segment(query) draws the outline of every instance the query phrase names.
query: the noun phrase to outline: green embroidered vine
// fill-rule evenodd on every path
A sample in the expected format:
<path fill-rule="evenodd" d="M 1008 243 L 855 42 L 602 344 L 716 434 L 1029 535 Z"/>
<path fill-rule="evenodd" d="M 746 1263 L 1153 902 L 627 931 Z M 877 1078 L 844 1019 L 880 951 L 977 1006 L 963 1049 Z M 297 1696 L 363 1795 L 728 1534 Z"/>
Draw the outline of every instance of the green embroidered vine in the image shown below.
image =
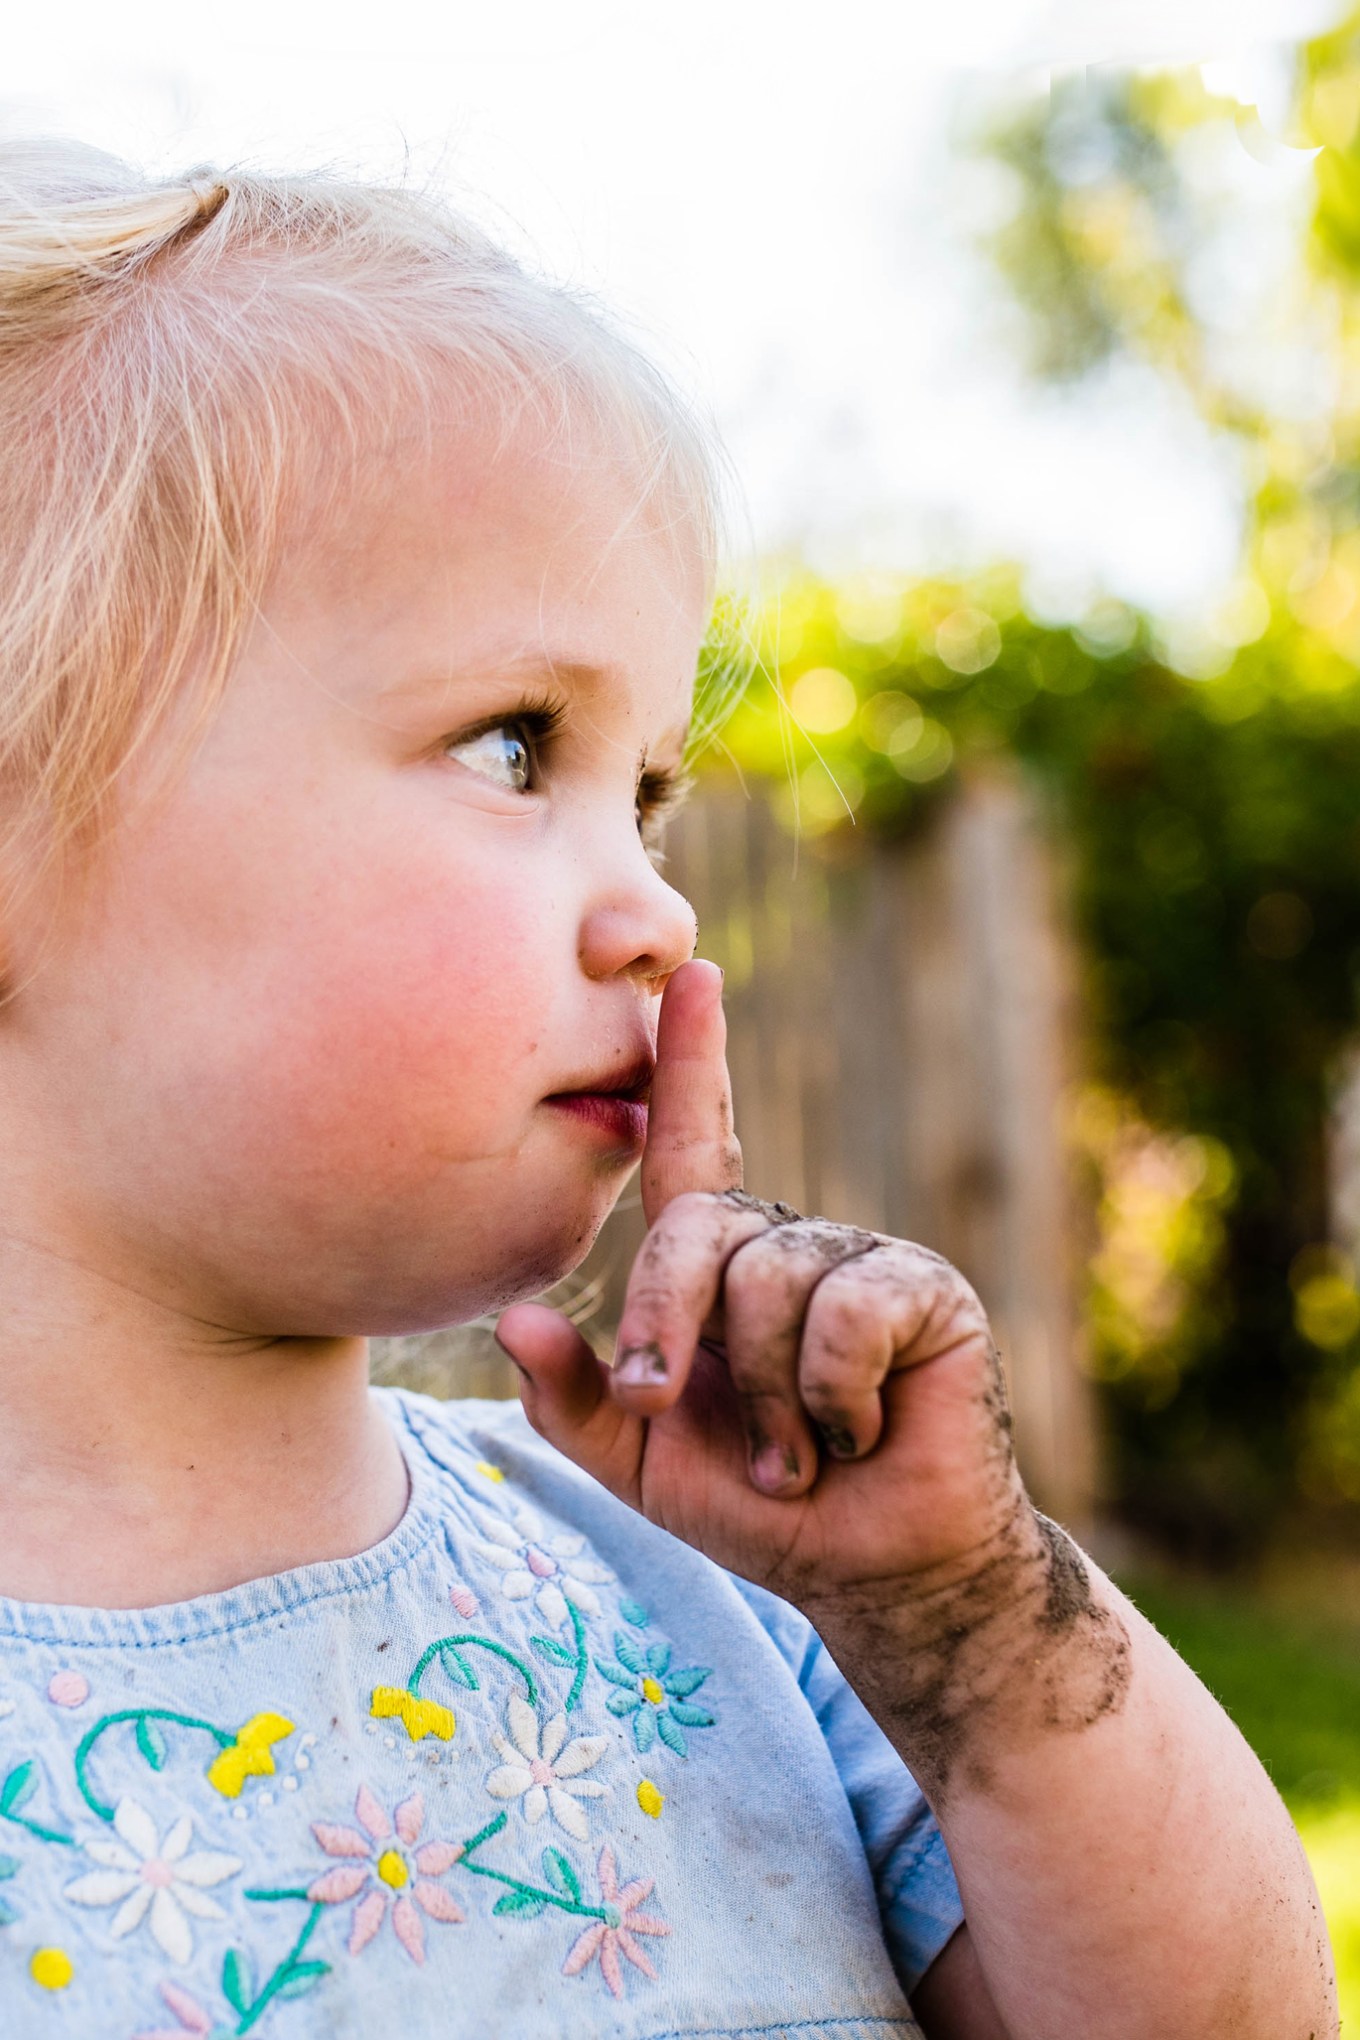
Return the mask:
<path fill-rule="evenodd" d="M 28 1758 L 11 1769 L 0 1787 L 0 1817 L 21 1828 L 42 1841 L 74 1846 L 76 1841 L 72 1835 L 54 1830 L 18 1811 L 32 1796 L 37 1786 L 37 1772 L 34 1760 Z"/>
<path fill-rule="evenodd" d="M 563 1667 L 574 1666 L 575 1675 L 565 1705 L 565 1711 L 569 1713 L 575 1709 L 581 1697 L 589 1667 L 585 1625 L 583 1618 L 574 1603 L 566 1602 L 567 1609 L 573 1630 L 575 1649 L 571 1650 L 555 1639 L 544 1635 L 536 1635 L 530 1638 L 531 1647 L 544 1661 Z"/>
<path fill-rule="evenodd" d="M 272 1774 L 276 1768 L 271 1745 L 292 1732 L 293 1724 L 277 1713 L 258 1713 L 237 1731 L 224 1730 L 212 1722 L 169 1709 L 138 1708 L 115 1711 L 99 1719 L 79 1742 L 74 1762 L 77 1786 L 90 1809 L 103 1821 L 113 1821 L 115 1808 L 98 1799 L 88 1781 L 88 1763 L 95 1744 L 106 1731 L 122 1723 L 135 1722 L 137 1749 L 154 1772 L 163 1769 L 169 1751 L 164 1734 L 155 1724 L 165 1721 L 210 1735 L 220 1750 L 207 1769 L 208 1782 L 225 1797 L 238 1797 L 247 1776 Z"/>
<path fill-rule="evenodd" d="M 405 1687 L 377 1686 L 371 1691 L 370 1714 L 377 1719 L 400 1719 L 413 1742 L 431 1734 L 446 1741 L 452 1738 L 456 1724 L 452 1710 L 441 1703 L 421 1697 L 419 1689 L 425 1673 L 437 1657 L 450 1682 L 467 1690 L 480 1691 L 480 1682 L 464 1651 L 472 1647 L 486 1650 L 512 1666 L 524 1682 L 529 1704 L 537 1707 L 539 1689 L 531 1668 L 515 1653 L 498 1641 L 468 1633 L 436 1639 L 419 1657 Z"/>
<path fill-rule="evenodd" d="M 537 1705 L 538 1691 L 533 1672 L 518 1655 L 497 1641 L 469 1634 L 438 1639 L 422 1653 L 408 1680 L 408 1690 L 416 1697 L 425 1672 L 437 1656 L 440 1660 L 441 1667 L 452 1682 L 474 1691 L 481 1689 L 475 1672 L 463 1654 L 464 1647 L 473 1646 L 489 1651 L 514 1667 L 525 1682 L 527 1700 L 532 1707 Z"/>
<path fill-rule="evenodd" d="M 308 1914 L 291 1948 L 266 1979 L 259 1992 L 255 1994 L 249 1958 L 233 1947 L 227 1950 L 223 1963 L 221 1983 L 224 1994 L 238 2018 L 235 2033 L 243 2036 L 255 2026 L 272 2001 L 300 1996 L 313 1988 L 331 1969 L 329 1962 L 300 1959 L 326 1907 L 321 1902 L 310 1901 Z M 249 1900 L 265 1902 L 293 1899 L 309 1902 L 305 1888 L 247 1889 L 243 1894 Z"/>
<path fill-rule="evenodd" d="M 541 1859 L 545 1878 L 551 1889 L 534 1886 L 485 1864 L 472 1861 L 473 1855 L 506 1827 L 508 1816 L 503 1811 L 464 1844 L 459 1866 L 474 1875 L 492 1879 L 508 1887 L 493 1909 L 494 1915 L 536 1918 L 548 1905 L 566 1913 L 608 1922 L 608 1910 L 583 1902 L 579 1879 L 569 1859 L 557 1848 L 545 1848 Z"/>

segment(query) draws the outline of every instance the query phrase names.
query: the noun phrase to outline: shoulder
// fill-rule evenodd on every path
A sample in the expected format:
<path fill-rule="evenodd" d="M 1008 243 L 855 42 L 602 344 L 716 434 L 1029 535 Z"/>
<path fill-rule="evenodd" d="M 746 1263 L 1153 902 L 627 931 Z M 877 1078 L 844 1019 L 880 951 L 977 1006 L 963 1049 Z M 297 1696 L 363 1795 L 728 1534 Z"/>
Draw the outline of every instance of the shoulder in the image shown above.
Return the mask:
<path fill-rule="evenodd" d="M 451 1478 L 482 1520 L 490 1511 L 511 1521 L 584 1539 L 602 1556 L 634 1578 L 664 1579 L 673 1590 L 683 1586 L 694 1605 L 725 1611 L 727 1621 L 762 1630 L 798 1680 L 822 1647 L 805 1618 L 773 1593 L 734 1574 L 639 1515 L 534 1432 L 517 1400 L 439 1399 L 406 1390 L 375 1389 L 408 1444 L 447 1486 Z"/>

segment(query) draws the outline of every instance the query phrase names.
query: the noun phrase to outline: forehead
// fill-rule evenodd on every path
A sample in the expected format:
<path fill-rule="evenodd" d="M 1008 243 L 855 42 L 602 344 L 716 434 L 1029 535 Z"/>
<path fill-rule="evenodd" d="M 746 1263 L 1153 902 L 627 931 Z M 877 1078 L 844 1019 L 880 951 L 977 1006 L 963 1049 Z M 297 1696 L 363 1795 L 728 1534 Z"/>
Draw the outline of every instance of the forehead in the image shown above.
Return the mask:
<path fill-rule="evenodd" d="M 286 553 L 264 606 L 272 629 L 285 639 L 325 637 L 336 651 L 330 680 L 338 683 L 354 661 L 373 667 L 383 695 L 398 703 L 478 666 L 529 674 L 551 669 L 562 684 L 598 689 L 647 675 L 689 684 L 706 611 L 708 571 L 691 519 L 662 491 L 647 497 L 636 474 L 616 451 L 599 445 L 563 450 L 526 435 L 514 440 L 463 430 L 423 445 L 416 439 L 375 451 L 356 466 L 350 486 L 310 518 Z"/>

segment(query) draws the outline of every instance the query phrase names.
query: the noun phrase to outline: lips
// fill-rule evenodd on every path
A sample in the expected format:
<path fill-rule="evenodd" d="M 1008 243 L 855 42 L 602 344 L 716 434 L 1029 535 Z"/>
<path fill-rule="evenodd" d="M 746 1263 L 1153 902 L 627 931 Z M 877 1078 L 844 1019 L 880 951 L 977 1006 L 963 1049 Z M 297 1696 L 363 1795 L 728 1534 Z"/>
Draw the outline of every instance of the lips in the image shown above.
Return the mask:
<path fill-rule="evenodd" d="M 548 1103 L 565 1098 L 596 1097 L 618 1099 L 626 1102 L 646 1104 L 655 1069 L 654 1057 L 645 1052 L 624 1068 L 601 1076 L 566 1085 L 549 1096 Z"/>
<path fill-rule="evenodd" d="M 631 1065 L 601 1077 L 589 1079 L 548 1095 L 544 1103 L 582 1127 L 608 1139 L 612 1146 L 632 1152 L 640 1150 L 646 1139 L 649 1092 L 654 1072 L 654 1058 L 648 1053 L 637 1057 Z"/>

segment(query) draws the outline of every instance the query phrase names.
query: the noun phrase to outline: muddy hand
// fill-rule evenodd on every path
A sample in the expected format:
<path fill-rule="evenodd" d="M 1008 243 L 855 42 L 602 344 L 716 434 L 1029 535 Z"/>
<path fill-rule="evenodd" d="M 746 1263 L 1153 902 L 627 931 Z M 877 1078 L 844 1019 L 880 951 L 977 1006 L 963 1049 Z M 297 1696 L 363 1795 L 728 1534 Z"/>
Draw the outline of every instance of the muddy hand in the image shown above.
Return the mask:
<path fill-rule="evenodd" d="M 676 971 L 664 996 L 642 1189 L 649 1229 L 630 1275 L 612 1376 L 570 1322 L 541 1306 L 519 1305 L 502 1316 L 498 1336 L 521 1370 L 524 1408 L 535 1428 L 622 1499 L 723 1563 L 796 1598 L 834 1595 L 841 1581 L 896 1578 L 978 1546 L 1017 1505 L 1017 1489 L 998 1369 L 985 1318 L 969 1286 L 939 1257 L 920 1247 L 760 1202 L 740 1189 L 717 970 L 697 962 Z"/>

